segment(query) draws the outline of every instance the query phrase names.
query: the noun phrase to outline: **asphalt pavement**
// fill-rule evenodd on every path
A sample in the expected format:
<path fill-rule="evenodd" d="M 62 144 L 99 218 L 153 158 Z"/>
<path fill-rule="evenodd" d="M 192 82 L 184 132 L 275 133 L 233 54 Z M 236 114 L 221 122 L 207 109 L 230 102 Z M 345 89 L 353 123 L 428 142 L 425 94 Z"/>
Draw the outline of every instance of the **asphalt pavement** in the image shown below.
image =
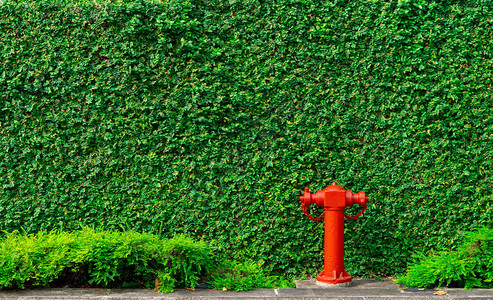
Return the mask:
<path fill-rule="evenodd" d="M 334 287 L 326 288 L 316 285 L 314 279 L 310 280 L 296 281 L 296 288 L 288 289 L 257 289 L 241 292 L 203 289 L 189 290 L 177 290 L 173 293 L 163 294 L 153 290 L 137 289 L 74 289 L 70 288 L 48 289 L 32 289 L 10 292 L 0 292 L 0 300 L 59 300 L 64 299 L 77 300 L 81 299 L 98 300 L 194 300 L 215 299 L 222 300 L 243 299 L 247 300 L 266 299 L 273 299 L 280 300 L 284 299 L 295 300 L 323 299 L 356 300 L 384 300 L 396 299 L 401 300 L 414 299 L 418 300 L 431 299 L 452 299 L 456 300 L 463 299 L 471 300 L 480 299 L 493 299 L 493 289 L 474 289 L 470 290 L 447 288 L 424 290 L 403 287 L 390 280 L 360 279 L 354 279 L 348 287 Z"/>

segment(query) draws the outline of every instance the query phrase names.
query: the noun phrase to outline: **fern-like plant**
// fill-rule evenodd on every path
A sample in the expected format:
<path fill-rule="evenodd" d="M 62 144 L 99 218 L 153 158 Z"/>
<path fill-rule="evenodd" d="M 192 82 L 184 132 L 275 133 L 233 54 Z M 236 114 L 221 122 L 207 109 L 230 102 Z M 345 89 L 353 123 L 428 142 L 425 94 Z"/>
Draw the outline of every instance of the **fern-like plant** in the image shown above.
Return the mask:
<path fill-rule="evenodd" d="M 451 287 L 463 287 L 469 289 L 476 287 L 480 287 L 489 288 L 493 287 L 493 229 L 485 228 L 481 228 L 476 232 L 472 232 L 465 234 L 463 244 L 455 250 L 436 253 L 431 253 L 427 255 L 421 253 L 414 256 L 415 261 L 408 266 L 407 273 L 403 276 L 398 278 L 397 282 L 410 286 L 427 288 L 445 285 Z"/>

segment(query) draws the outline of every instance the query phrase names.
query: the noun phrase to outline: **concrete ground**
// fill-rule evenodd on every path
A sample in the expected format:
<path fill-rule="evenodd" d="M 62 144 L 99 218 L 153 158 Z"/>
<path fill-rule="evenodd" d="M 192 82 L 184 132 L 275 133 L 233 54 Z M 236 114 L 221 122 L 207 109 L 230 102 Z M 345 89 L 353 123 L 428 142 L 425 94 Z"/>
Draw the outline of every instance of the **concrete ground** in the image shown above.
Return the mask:
<path fill-rule="evenodd" d="M 349 287 L 337 287 L 325 288 L 317 286 L 314 280 L 296 281 L 297 288 L 289 289 L 258 289 L 242 292 L 199 289 L 194 291 L 186 290 L 180 290 L 167 294 L 162 294 L 152 290 L 137 289 L 35 289 L 10 292 L 0 292 L 0 300 L 59 300 L 63 299 L 76 300 L 82 299 L 97 300 L 175 300 L 186 300 L 221 299 L 225 300 L 240 299 L 250 300 L 263 299 L 289 300 L 328 299 L 367 300 L 365 299 L 379 300 L 383 299 L 387 300 L 394 299 L 402 300 L 411 299 L 452 299 L 456 300 L 463 299 L 471 300 L 480 299 L 493 299 L 493 289 L 476 289 L 470 290 L 445 288 L 437 290 L 422 290 L 410 288 L 403 288 L 389 280 L 380 281 L 372 279 L 354 279 Z"/>

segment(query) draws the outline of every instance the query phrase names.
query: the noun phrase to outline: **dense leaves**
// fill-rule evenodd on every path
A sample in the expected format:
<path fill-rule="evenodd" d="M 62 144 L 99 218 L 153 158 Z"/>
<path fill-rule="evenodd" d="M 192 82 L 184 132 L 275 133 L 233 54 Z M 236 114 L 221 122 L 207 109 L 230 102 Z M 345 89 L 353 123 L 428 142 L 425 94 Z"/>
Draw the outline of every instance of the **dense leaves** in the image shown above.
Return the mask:
<path fill-rule="evenodd" d="M 472 232 L 465 234 L 464 241 L 458 248 L 451 251 L 445 251 L 438 253 L 419 253 L 414 255 L 415 261 L 410 264 L 406 274 L 399 278 L 398 282 L 406 285 L 425 288 L 441 286 L 456 287 L 462 287 L 470 289 L 474 287 L 491 288 L 493 280 L 493 230 L 488 228 L 481 228 L 476 232 Z"/>
<path fill-rule="evenodd" d="M 205 242 L 197 242 L 184 236 L 176 236 L 166 241 L 155 235 L 130 232 L 97 231 L 88 227 L 82 230 L 69 233 L 63 231 L 53 232 L 41 231 L 35 234 L 27 235 L 18 232 L 8 233 L 0 240 L 0 289 L 50 286 L 55 287 L 63 286 L 74 287 L 126 287 L 155 288 L 163 292 L 172 292 L 175 287 L 195 287 L 199 279 L 205 278 L 218 266 L 211 248 Z"/>
<path fill-rule="evenodd" d="M 492 135 L 493 5 L 486 1 L 459 1 L 455 3 L 428 1 L 180 1 L 31 1 L 4 0 L 0 6 L 0 171 L 0 227 L 5 230 L 22 228 L 28 232 L 54 228 L 77 229 L 86 224 L 112 229 L 128 228 L 165 234 L 185 233 L 211 242 L 230 255 L 266 260 L 266 267 L 289 274 L 319 271 L 322 262 L 323 228 L 302 217 L 298 198 L 305 185 L 316 191 L 336 180 L 340 185 L 355 192 L 364 190 L 370 198 L 369 209 L 356 221 L 346 222 L 346 268 L 352 275 L 393 274 L 405 266 L 411 250 L 450 246 L 457 229 L 471 229 L 492 223 Z"/>

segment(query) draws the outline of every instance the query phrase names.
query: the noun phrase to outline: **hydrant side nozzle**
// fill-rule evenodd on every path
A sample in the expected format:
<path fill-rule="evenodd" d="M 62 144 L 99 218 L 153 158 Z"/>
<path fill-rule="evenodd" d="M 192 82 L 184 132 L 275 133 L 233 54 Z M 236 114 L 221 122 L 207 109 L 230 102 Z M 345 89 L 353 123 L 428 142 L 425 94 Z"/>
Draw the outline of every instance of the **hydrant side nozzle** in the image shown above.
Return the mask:
<path fill-rule="evenodd" d="M 300 196 L 300 200 L 305 207 L 309 207 L 307 206 L 311 205 L 311 195 L 308 187 L 305 187 L 304 195 L 302 196 Z"/>
<path fill-rule="evenodd" d="M 369 197 L 364 194 L 366 193 L 362 192 L 359 192 L 355 194 L 350 191 L 346 191 L 346 206 L 348 207 L 354 205 L 352 204 L 357 204 L 360 206 L 365 206 L 367 201 L 369 200 Z"/>
<path fill-rule="evenodd" d="M 356 203 L 360 206 L 365 206 L 369 198 L 366 196 L 364 192 L 359 192 L 355 195 L 354 195 L 356 199 L 355 203 Z"/>

